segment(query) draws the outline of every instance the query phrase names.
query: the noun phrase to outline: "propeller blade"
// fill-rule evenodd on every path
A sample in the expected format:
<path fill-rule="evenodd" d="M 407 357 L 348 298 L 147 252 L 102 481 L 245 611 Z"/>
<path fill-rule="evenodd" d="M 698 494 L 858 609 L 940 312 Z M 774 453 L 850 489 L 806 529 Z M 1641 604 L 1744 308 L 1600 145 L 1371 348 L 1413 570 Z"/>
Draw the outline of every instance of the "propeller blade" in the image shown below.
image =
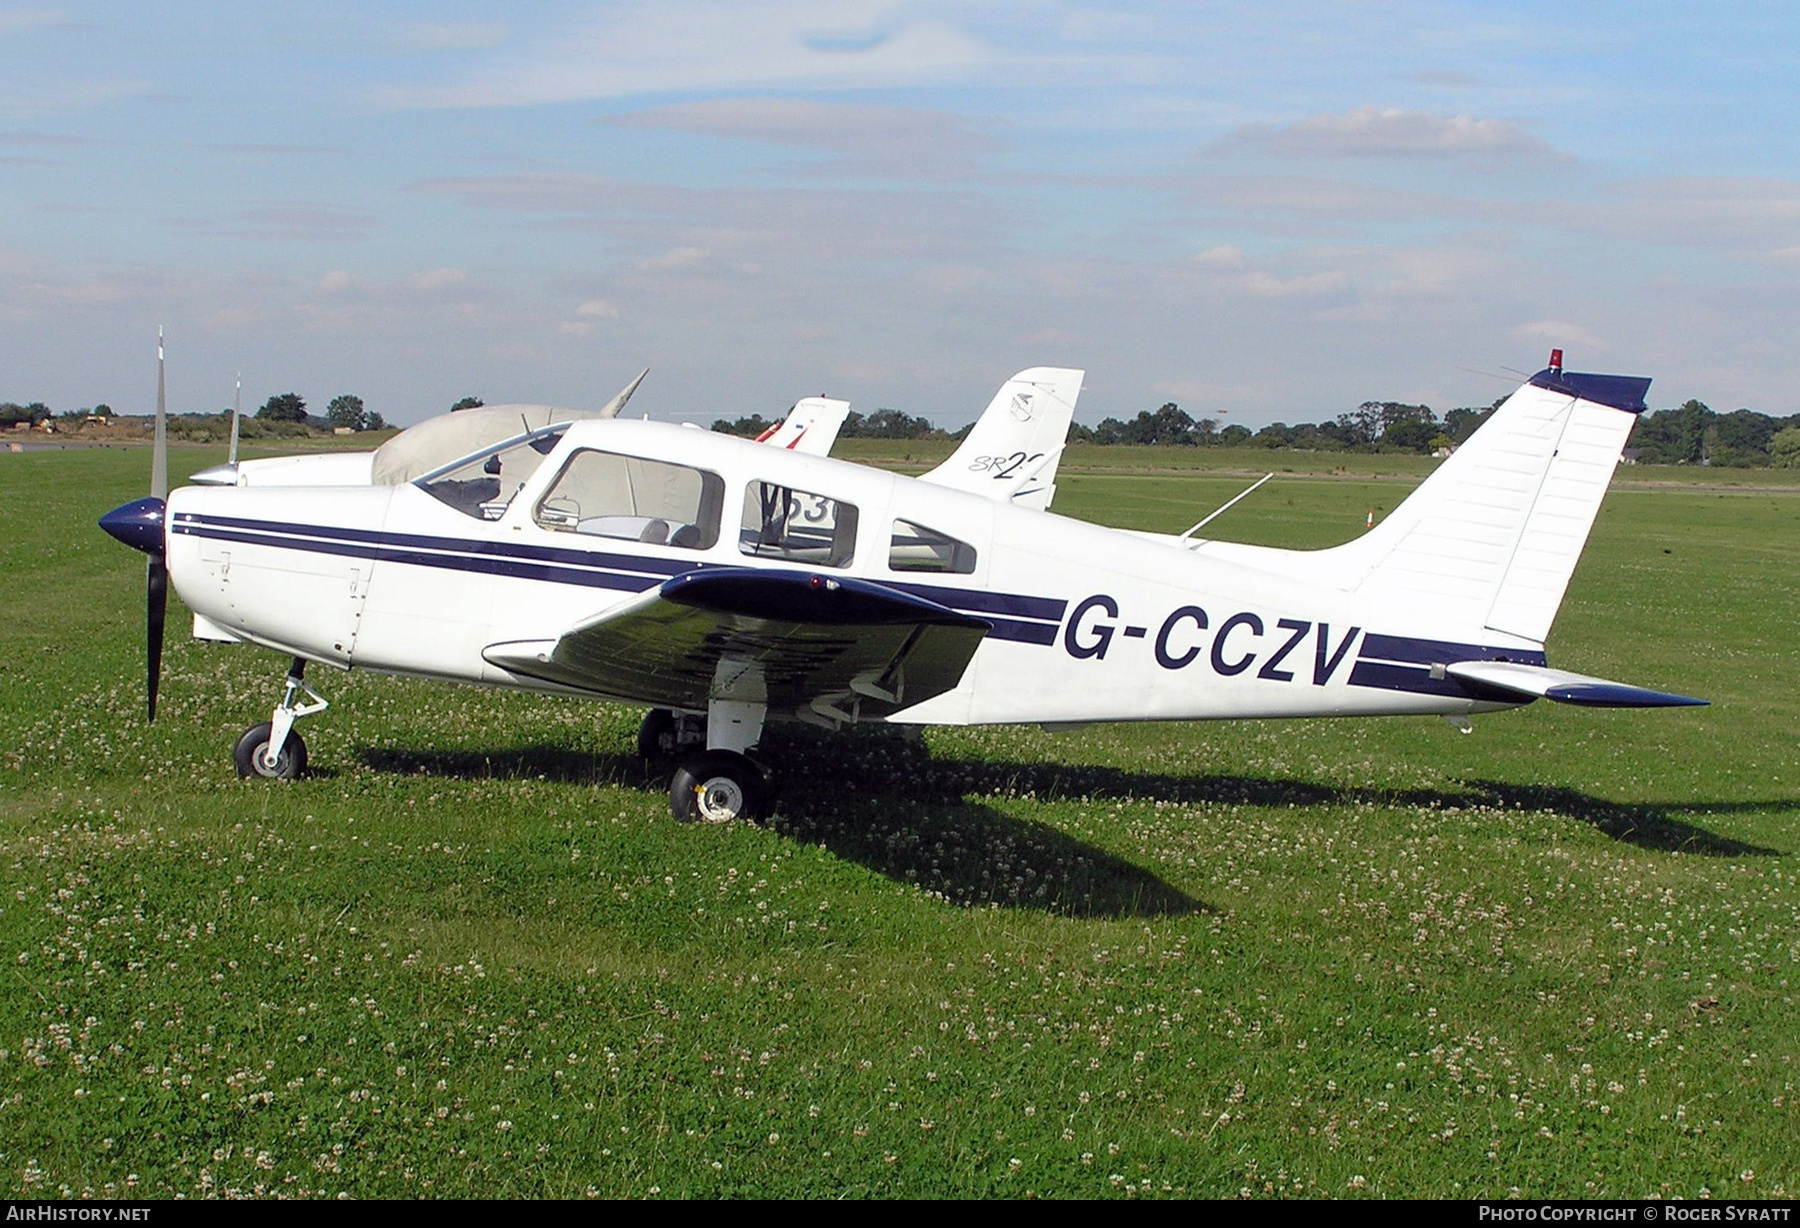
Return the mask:
<path fill-rule="evenodd" d="M 168 571 L 162 554 L 154 554 L 149 557 L 147 569 L 147 715 L 150 722 L 155 720 L 163 647 L 168 581 Z"/>
<path fill-rule="evenodd" d="M 146 584 L 147 604 L 147 713 L 149 721 L 154 721 L 162 658 L 168 582 L 168 571 L 160 539 L 157 550 L 149 553 Z M 150 498 L 165 503 L 168 492 L 168 470 L 166 384 L 166 368 L 162 330 L 159 326 L 157 395 Z"/>
<path fill-rule="evenodd" d="M 168 492 L 166 414 L 166 390 L 163 333 L 159 326 L 158 345 L 158 371 L 152 475 L 150 496 L 159 500 L 165 500 Z"/>
<path fill-rule="evenodd" d="M 228 465 L 235 466 L 238 459 L 239 433 L 241 412 L 241 371 L 237 379 L 232 416 L 228 458 Z"/>

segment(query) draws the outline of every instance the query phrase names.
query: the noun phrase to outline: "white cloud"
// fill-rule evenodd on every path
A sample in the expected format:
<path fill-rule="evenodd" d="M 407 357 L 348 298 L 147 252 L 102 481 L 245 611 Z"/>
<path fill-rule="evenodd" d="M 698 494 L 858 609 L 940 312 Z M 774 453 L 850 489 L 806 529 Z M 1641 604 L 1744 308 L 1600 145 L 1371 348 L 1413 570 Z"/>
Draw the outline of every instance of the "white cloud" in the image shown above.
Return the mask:
<path fill-rule="evenodd" d="M 1234 245 L 1216 245 L 1194 256 L 1194 262 L 1201 267 L 1213 269 L 1239 269 L 1246 266 L 1247 260 L 1244 250 Z"/>
<path fill-rule="evenodd" d="M 1246 124 L 1220 142 L 1218 149 L 1249 148 L 1279 157 L 1302 158 L 1413 158 L 1507 160 L 1523 158 L 1547 159 L 1563 156 L 1513 121 L 1475 118 L 1464 115 L 1442 117 L 1425 112 L 1365 106 L 1344 113 L 1317 115 L 1284 127 L 1267 124 Z"/>
<path fill-rule="evenodd" d="M 442 267 L 413 275 L 407 279 L 407 284 L 416 290 L 433 291 L 466 284 L 469 280 L 467 274 L 461 269 L 450 267 Z"/>
<path fill-rule="evenodd" d="M 27 30 L 61 23 L 67 20 L 67 12 L 57 9 L 0 9 L 0 37 Z"/>
<path fill-rule="evenodd" d="M 711 100 L 660 108 L 617 117 L 610 121 L 618 126 L 663 129 L 723 137 L 836 155 L 824 168 L 839 173 L 915 179 L 965 177 L 977 172 L 983 158 L 999 152 L 1000 141 L 970 129 L 968 121 L 949 113 L 888 106 L 855 105 L 788 98 Z"/>
<path fill-rule="evenodd" d="M 714 2 L 677 5 L 651 3 L 611 6 L 584 26 L 546 31 L 508 56 L 453 84 L 387 90 L 382 99 L 390 105 L 409 107 L 474 107 L 530 105 L 689 91 L 758 88 L 882 88 L 961 78 L 992 57 L 970 34 L 946 21 L 909 16 L 903 6 L 866 0 L 755 0 L 745 3 Z"/>
<path fill-rule="evenodd" d="M 478 50 L 495 47 L 505 42 L 510 32 L 508 26 L 502 23 L 424 23 L 412 27 L 405 33 L 404 44 L 408 49 L 423 52 Z"/>
<path fill-rule="evenodd" d="M 704 248 L 689 245 L 673 247 L 660 255 L 639 261 L 637 268 L 648 272 L 692 269 L 702 264 L 710 253 Z"/>
<path fill-rule="evenodd" d="M 1518 325 L 1512 329 L 1512 335 L 1522 341 L 1536 341 L 1555 347 L 1579 346 L 1593 350 L 1606 350 L 1605 342 L 1594 334 L 1579 326 L 1560 319 L 1543 319 Z"/>
<path fill-rule="evenodd" d="M 617 319 L 620 315 L 619 309 L 611 303 L 601 299 L 593 299 L 582 303 L 576 310 L 576 314 L 583 317 L 606 319 Z"/>
<path fill-rule="evenodd" d="M 1234 282 L 1248 294 L 1261 298 L 1317 298 L 1342 294 L 1350 289 L 1350 278 L 1340 270 L 1283 278 L 1259 269 L 1245 274 Z"/>

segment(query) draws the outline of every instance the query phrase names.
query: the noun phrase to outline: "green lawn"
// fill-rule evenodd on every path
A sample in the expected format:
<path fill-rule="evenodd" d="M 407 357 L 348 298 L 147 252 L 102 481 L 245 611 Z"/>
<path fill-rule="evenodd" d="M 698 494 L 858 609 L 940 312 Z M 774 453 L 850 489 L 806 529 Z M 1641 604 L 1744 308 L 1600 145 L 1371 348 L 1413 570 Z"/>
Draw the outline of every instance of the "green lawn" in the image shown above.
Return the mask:
<path fill-rule="evenodd" d="M 304 726 L 317 776 L 286 787 L 236 780 L 229 746 L 245 725 L 268 716 L 285 662 L 267 652 L 187 641 L 174 611 L 160 720 L 142 722 L 142 563 L 92 524 L 145 485 L 141 448 L 0 454 L 0 557 L 8 579 L 0 628 L 0 867 L 0 1194 L 662 1196 L 1786 1196 L 1798 1188 L 1796 818 L 1800 816 L 1800 491 L 1673 470 L 1610 494 L 1549 646 L 1554 664 L 1714 699 L 1700 711 L 1586 712 L 1545 704 L 1480 719 L 1470 737 L 1435 719 L 1104 727 L 1067 735 L 1027 728 L 771 738 L 790 784 L 769 825 L 718 830 L 672 823 L 664 789 L 633 758 L 634 711 L 319 670 L 332 710 Z M 1286 545 L 1328 545 L 1394 505 L 1427 465 L 1374 456 L 1282 475 L 1208 528 L 1219 536 Z M 1134 527 L 1182 530 L 1291 454 L 1115 469 L 1071 452 L 1057 510 Z M 180 449 L 177 474 L 222 460 L 220 450 Z"/>

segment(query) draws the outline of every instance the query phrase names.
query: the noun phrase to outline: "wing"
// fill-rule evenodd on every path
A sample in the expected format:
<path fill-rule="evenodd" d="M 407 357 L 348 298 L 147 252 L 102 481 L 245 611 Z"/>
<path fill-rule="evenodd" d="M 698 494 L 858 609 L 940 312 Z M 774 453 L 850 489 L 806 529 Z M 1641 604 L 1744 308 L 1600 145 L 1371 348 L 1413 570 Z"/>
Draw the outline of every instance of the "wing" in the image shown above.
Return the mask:
<path fill-rule="evenodd" d="M 513 673 L 629 701 L 703 712 L 712 698 L 765 703 L 771 711 L 813 719 L 847 720 L 883 717 L 955 688 L 991 624 L 879 584 L 813 573 L 743 568 L 710 568 L 684 573 L 549 640 L 508 641 L 491 645 L 482 654 L 489 662 Z"/>
<path fill-rule="evenodd" d="M 1646 689 L 1552 668 L 1500 661 L 1467 661 L 1447 665 L 1443 672 L 1476 690 L 1496 692 L 1494 698 L 1509 701 L 1543 698 L 1575 705 L 1597 707 L 1665 707 L 1706 705 L 1706 700 Z"/>

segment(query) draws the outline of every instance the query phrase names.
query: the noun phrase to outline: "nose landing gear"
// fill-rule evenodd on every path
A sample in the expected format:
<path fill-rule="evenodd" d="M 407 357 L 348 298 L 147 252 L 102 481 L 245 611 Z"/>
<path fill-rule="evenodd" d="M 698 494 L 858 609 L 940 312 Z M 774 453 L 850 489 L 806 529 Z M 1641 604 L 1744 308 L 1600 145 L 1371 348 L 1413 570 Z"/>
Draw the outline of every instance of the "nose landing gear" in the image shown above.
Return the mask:
<path fill-rule="evenodd" d="M 296 656 L 286 677 L 283 698 L 273 711 L 270 721 L 251 726 L 240 738 L 234 749 L 234 762 L 240 776 L 273 779 L 297 779 L 305 773 L 307 761 L 305 741 L 292 728 L 297 719 L 324 711 L 329 707 L 329 702 L 304 680 L 305 660 Z M 311 702 L 297 702 L 303 692 Z"/>

